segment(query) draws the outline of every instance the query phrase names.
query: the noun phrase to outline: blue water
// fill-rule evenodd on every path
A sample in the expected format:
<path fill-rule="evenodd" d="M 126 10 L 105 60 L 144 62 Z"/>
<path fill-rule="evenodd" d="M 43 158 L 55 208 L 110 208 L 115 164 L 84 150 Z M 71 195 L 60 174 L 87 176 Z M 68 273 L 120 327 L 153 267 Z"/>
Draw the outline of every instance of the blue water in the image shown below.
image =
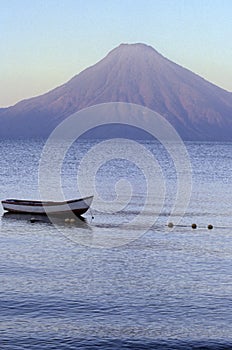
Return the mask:
<path fill-rule="evenodd" d="M 177 177 L 170 158 L 156 142 L 139 141 L 154 154 L 160 163 L 166 182 L 166 190 L 164 206 L 157 220 L 145 233 L 133 239 L 138 226 L 120 230 L 120 223 L 129 221 L 139 212 L 144 201 L 144 176 L 128 161 L 115 159 L 102 166 L 96 176 L 96 186 L 104 199 L 114 196 L 114 183 L 122 177 L 131 181 L 134 193 L 129 204 L 121 211 L 111 214 L 94 210 L 85 214 L 86 221 L 67 225 L 63 223 L 57 226 L 43 221 L 32 223 L 28 218 L 5 216 L 1 210 L 0 242 L 1 246 L 0 265 L 0 349 L 200 349 L 232 349 L 232 219 L 231 214 L 232 180 L 232 143 L 204 143 L 190 142 L 186 144 L 192 167 L 192 182 L 191 200 L 181 221 L 171 231 L 166 225 L 173 200 Z M 38 198 L 38 171 L 43 141 L 6 141 L 0 141 L 0 188 L 1 198 Z M 68 197 L 76 197 L 79 193 L 76 185 L 77 167 L 82 157 L 98 141 L 83 141 L 73 146 L 65 159 L 62 174 L 64 191 Z M 127 244 L 122 244 L 124 235 L 133 238 Z M 141 228 L 148 218 L 141 217 Z M 207 229 L 208 223 L 214 226 L 212 230 Z M 192 229 L 192 223 L 197 223 L 197 229 Z"/>

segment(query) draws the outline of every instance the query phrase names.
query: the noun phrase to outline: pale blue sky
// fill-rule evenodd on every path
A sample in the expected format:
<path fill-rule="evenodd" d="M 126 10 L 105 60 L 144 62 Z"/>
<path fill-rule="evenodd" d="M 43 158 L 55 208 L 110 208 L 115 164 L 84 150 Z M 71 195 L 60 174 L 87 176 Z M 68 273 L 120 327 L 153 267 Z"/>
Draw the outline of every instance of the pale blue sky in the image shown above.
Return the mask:
<path fill-rule="evenodd" d="M 85 68 L 94 64 L 102 58 L 112 49 L 122 43 L 129 43 L 142 42 L 152 46 L 166 57 L 202 76 L 208 80 L 232 92 L 232 0 L 226 0 L 0 0 L 0 22 L 1 54 L 0 75 L 1 79 L 0 90 L 0 107 L 9 106 L 22 99 L 41 94 L 65 82 Z"/>

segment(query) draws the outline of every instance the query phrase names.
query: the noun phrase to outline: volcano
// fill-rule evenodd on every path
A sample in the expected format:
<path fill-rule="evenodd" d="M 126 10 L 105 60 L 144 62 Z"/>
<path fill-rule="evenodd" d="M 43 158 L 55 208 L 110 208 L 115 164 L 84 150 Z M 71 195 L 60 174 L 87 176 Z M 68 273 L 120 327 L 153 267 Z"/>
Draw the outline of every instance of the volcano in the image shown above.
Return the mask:
<path fill-rule="evenodd" d="M 159 113 L 169 121 L 184 140 L 205 140 L 232 141 L 232 93 L 220 88 L 181 66 L 167 59 L 150 46 L 138 43 L 139 44 L 122 44 L 108 53 L 106 57 L 94 65 L 86 69 L 64 84 L 40 96 L 24 100 L 9 108 L 0 109 L 0 137 L 18 138 L 39 137 L 47 137 L 58 124 L 75 112 L 87 107 L 102 103 L 113 102 L 124 102 L 138 104 L 149 108 Z"/>

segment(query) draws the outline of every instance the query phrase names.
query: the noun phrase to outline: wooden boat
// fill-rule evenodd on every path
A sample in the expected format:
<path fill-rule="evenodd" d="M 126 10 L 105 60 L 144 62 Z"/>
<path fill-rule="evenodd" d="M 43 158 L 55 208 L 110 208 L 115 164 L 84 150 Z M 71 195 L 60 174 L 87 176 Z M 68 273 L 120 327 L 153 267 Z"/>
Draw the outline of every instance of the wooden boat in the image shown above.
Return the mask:
<path fill-rule="evenodd" d="M 93 200 L 93 196 L 83 198 L 65 201 L 64 202 L 44 201 L 25 200 L 11 199 L 7 199 L 2 201 L 3 209 L 9 212 L 19 213 L 23 213 L 49 215 L 64 215 L 68 214 L 72 212 L 76 215 L 79 216 L 85 213 L 89 208 Z"/>

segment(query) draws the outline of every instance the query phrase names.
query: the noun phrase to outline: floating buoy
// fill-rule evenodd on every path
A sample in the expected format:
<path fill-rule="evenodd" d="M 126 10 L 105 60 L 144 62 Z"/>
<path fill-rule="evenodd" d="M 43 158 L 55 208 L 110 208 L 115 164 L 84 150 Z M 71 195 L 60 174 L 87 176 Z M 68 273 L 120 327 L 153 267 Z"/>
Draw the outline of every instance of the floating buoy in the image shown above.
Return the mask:
<path fill-rule="evenodd" d="M 171 222 L 169 222 L 168 225 L 169 228 L 173 228 L 174 224 Z"/>
<path fill-rule="evenodd" d="M 33 216 L 30 220 L 31 224 L 32 223 L 36 222 L 36 220 Z"/>
<path fill-rule="evenodd" d="M 68 219 L 67 217 L 64 221 L 66 222 L 64 223 L 69 223 L 70 221 L 69 217 Z"/>
<path fill-rule="evenodd" d="M 70 223 L 74 223 L 75 221 L 74 217 L 73 219 L 72 217 L 70 220 Z"/>
<path fill-rule="evenodd" d="M 192 229 L 196 229 L 197 227 L 198 226 L 194 223 L 191 225 Z"/>
<path fill-rule="evenodd" d="M 209 224 L 208 227 L 209 230 L 213 229 L 213 225 Z"/>

